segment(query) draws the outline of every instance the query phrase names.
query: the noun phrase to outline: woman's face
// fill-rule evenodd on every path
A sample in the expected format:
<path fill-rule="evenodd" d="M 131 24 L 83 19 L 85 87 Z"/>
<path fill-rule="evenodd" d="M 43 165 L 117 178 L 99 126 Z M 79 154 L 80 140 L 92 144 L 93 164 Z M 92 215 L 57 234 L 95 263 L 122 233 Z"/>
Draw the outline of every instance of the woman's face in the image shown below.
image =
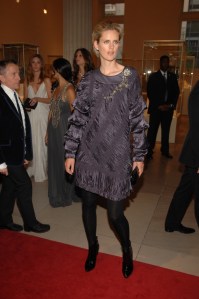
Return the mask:
<path fill-rule="evenodd" d="M 54 68 L 53 70 L 53 78 L 57 80 L 58 80 L 60 75 Z"/>
<path fill-rule="evenodd" d="M 42 67 L 41 61 L 38 57 L 34 57 L 32 60 L 31 64 L 33 72 L 40 72 Z"/>
<path fill-rule="evenodd" d="M 85 60 L 81 52 L 82 51 L 77 51 L 76 56 L 75 54 L 75 59 L 76 63 L 78 66 L 83 65 L 85 64 Z"/>
<path fill-rule="evenodd" d="M 98 50 L 100 58 L 107 61 L 112 61 L 116 59 L 117 54 L 120 44 L 118 31 L 114 30 L 109 30 L 102 32 L 102 34 L 99 41 L 100 42 L 94 41 L 94 46 L 96 50 Z"/>

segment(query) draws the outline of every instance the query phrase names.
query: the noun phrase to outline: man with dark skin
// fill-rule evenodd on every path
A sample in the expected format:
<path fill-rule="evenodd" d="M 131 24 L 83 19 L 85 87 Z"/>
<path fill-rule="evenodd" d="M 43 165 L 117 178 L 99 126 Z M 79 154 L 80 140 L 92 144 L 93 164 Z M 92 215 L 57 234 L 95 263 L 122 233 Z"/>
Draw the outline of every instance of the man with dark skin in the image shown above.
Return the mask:
<path fill-rule="evenodd" d="M 177 76 L 173 73 L 169 71 L 169 57 L 165 55 L 160 57 L 160 69 L 156 72 L 151 74 L 148 80 L 147 85 L 147 95 L 149 102 L 148 112 L 150 116 L 149 119 L 149 127 L 147 137 L 148 142 L 149 146 L 148 153 L 146 157 L 149 160 L 153 158 L 153 150 L 155 146 L 156 138 L 159 126 L 161 124 L 161 152 L 163 156 L 169 159 L 173 158 L 169 151 L 169 134 L 174 110 L 175 110 L 180 91 L 178 85 Z"/>

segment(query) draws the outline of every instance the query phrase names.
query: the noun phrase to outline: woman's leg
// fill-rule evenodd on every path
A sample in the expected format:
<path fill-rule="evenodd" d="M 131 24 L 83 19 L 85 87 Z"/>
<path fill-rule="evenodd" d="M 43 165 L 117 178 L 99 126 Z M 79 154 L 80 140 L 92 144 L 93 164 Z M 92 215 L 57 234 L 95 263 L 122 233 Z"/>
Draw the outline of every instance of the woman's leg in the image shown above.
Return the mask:
<path fill-rule="evenodd" d="M 108 217 L 115 231 L 118 236 L 122 246 L 123 254 L 122 272 L 125 278 L 128 278 L 131 274 L 133 270 L 132 250 L 131 243 L 129 237 L 129 225 L 123 211 L 124 207 L 123 205 L 123 201 L 117 201 L 107 200 Z"/>
<path fill-rule="evenodd" d="M 96 235 L 96 211 L 97 199 L 97 195 L 83 189 L 81 190 L 82 204 L 82 214 L 84 226 L 88 242 L 89 248 L 88 256 L 85 263 L 85 269 L 87 272 L 92 270 L 95 267 L 97 255 L 99 250 L 99 246 L 98 241 Z"/>
<path fill-rule="evenodd" d="M 122 248 L 128 248 L 130 243 L 129 236 L 129 225 L 127 220 L 125 216 L 123 211 L 124 209 L 124 205 L 123 200 L 119 201 L 117 201 L 107 200 L 107 205 L 108 215 L 110 222 L 114 228 L 118 236 L 121 243 Z"/>
<path fill-rule="evenodd" d="M 96 212 L 97 198 L 96 194 L 90 192 L 83 189 L 81 190 L 82 204 L 82 212 L 83 222 L 87 238 L 89 246 L 92 246 L 96 241 Z"/>

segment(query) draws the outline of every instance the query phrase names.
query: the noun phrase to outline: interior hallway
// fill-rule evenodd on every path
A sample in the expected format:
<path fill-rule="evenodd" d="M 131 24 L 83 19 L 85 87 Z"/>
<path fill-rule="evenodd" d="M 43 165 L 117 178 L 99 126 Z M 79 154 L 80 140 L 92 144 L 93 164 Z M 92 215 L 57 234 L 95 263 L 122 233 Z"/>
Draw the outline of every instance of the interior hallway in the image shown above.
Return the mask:
<path fill-rule="evenodd" d="M 194 216 L 193 201 L 187 212 L 183 224 L 195 228 L 195 234 L 185 235 L 178 232 L 168 233 L 164 232 L 164 222 L 170 201 L 181 176 L 180 167 L 178 160 L 179 155 L 188 126 L 188 120 L 186 116 L 182 116 L 178 122 L 176 143 L 170 145 L 170 152 L 175 157 L 171 160 L 161 156 L 160 151 L 160 145 L 156 144 L 154 159 L 146 165 L 145 173 L 143 178 L 136 187 L 136 191 L 131 198 L 125 212 L 130 224 L 131 237 L 134 253 L 134 259 L 143 262 L 199 276 L 199 233 Z M 62 208 L 53 208 L 48 204 L 47 187 L 47 182 L 43 183 L 33 183 L 33 199 L 38 221 L 51 224 L 51 230 L 43 234 L 38 234 L 32 233 L 32 235 L 43 238 L 77 246 L 87 248 L 87 243 L 83 227 L 81 215 L 81 203 L 74 203 L 70 206 Z M 100 245 L 100 252 L 121 256 L 121 250 L 120 245 L 109 226 L 107 221 L 106 210 L 99 205 L 97 210 L 98 222 L 98 229 L 97 233 Z M 23 224 L 16 207 L 14 214 L 14 222 Z M 84 266 L 84 260 L 80 266 Z"/>

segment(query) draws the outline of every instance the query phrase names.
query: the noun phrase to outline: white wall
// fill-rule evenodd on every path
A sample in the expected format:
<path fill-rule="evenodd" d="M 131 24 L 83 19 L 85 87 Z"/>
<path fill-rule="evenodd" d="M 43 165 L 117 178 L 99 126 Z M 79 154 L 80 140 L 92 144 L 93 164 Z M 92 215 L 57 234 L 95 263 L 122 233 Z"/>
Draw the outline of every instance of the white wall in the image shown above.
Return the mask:
<path fill-rule="evenodd" d="M 73 56 L 76 49 L 83 47 L 91 50 L 92 45 L 91 41 L 92 27 L 92 0 L 63 0 L 63 51 L 64 57 L 72 63 Z"/>

